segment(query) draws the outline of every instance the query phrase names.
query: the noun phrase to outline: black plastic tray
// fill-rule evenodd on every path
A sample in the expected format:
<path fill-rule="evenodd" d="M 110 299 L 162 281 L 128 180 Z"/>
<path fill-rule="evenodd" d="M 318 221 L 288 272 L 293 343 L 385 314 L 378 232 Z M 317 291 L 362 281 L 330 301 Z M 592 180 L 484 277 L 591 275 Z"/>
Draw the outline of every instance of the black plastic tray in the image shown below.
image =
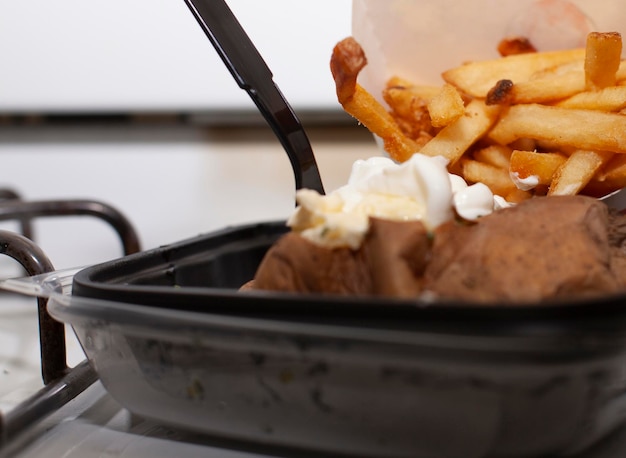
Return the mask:
<path fill-rule="evenodd" d="M 612 295 L 601 298 L 516 305 L 494 304 L 488 305 L 445 301 L 436 303 L 376 297 L 351 297 L 331 295 L 301 295 L 289 293 L 256 291 L 241 293 L 238 288 L 252 278 L 266 251 L 288 229 L 283 220 L 232 227 L 87 268 L 76 274 L 73 283 L 73 294 L 77 296 L 158 307 L 201 312 L 301 320 L 329 320 L 353 324 L 448 331 L 462 331 L 468 333 L 497 333 L 523 329 L 527 332 L 538 332 L 549 327 L 552 333 L 559 329 L 566 331 L 581 328 L 585 330 L 626 331 L 626 294 Z"/>
<path fill-rule="evenodd" d="M 261 443 L 356 456 L 427 456 L 431 457 L 550 456 L 587 449 L 625 421 L 626 303 L 623 294 L 590 301 L 513 306 L 402 301 L 383 298 L 285 294 L 276 292 L 238 292 L 238 287 L 250 280 L 268 247 L 287 230 L 283 221 L 233 227 L 84 269 L 74 276 L 72 296 L 66 301 L 53 297 L 49 306 L 52 316 L 72 325 L 105 386 L 122 405 L 147 418 L 207 433 Z"/>

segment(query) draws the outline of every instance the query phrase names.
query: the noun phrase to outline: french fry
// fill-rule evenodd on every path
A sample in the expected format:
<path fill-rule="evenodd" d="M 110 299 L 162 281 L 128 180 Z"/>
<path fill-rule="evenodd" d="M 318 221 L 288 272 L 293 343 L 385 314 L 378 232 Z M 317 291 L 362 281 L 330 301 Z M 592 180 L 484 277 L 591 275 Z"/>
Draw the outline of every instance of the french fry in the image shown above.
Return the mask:
<path fill-rule="evenodd" d="M 407 79 L 401 77 L 397 75 L 393 75 L 395 76 L 390 77 L 386 85 L 387 88 L 393 87 L 397 87 L 406 88 L 410 86 L 413 86 L 415 84 L 413 82 Z"/>
<path fill-rule="evenodd" d="M 611 86 L 595 91 L 591 91 L 581 92 L 570 97 L 562 101 L 557 103 L 557 106 L 564 108 L 581 109 L 594 110 L 610 112 L 618 112 L 626 107 L 626 86 Z"/>
<path fill-rule="evenodd" d="M 615 192 L 620 190 L 626 186 L 625 182 L 618 183 L 606 181 L 599 181 L 594 177 L 580 193 L 589 196 L 593 197 L 600 198 L 607 196 Z"/>
<path fill-rule="evenodd" d="M 393 76 L 387 83 L 386 87 L 382 93 L 383 98 L 389 107 L 402 132 L 410 138 L 417 141 L 420 146 L 424 144 L 426 140 L 431 138 L 435 134 L 427 107 L 428 102 L 442 90 L 438 87 L 434 86 L 415 85 L 399 77 Z"/>
<path fill-rule="evenodd" d="M 386 110 L 373 96 L 357 83 L 357 77 L 362 68 L 367 64 L 367 60 L 360 45 L 350 36 L 338 43 L 333 50 L 330 67 L 335 83 L 338 100 L 346 111 L 358 120 L 372 132 L 382 139 L 386 150 L 394 160 L 402 162 L 406 160 L 419 149 L 419 145 L 405 135 L 394 119 Z"/>
<path fill-rule="evenodd" d="M 394 116 L 394 118 L 403 135 L 409 138 L 417 145 L 419 150 L 427 141 L 429 141 L 435 136 L 428 131 L 422 129 L 419 123 L 417 123 L 415 119 L 411 119 L 398 116 Z M 426 114 L 427 117 L 427 111 Z"/>
<path fill-rule="evenodd" d="M 507 145 L 520 138 L 529 138 L 548 141 L 558 146 L 598 151 L 611 151 L 619 153 L 626 153 L 626 117 L 618 114 L 601 112 L 589 110 L 578 110 L 535 104 L 512 105 L 495 125 L 488 135 L 491 140 L 497 143 Z"/>
<path fill-rule="evenodd" d="M 413 94 L 408 88 L 395 86 L 387 88 L 383 92 L 383 98 L 393 112 L 400 116 L 408 118 L 414 118 L 416 112 L 422 112 L 427 113 L 427 106 L 428 100 Z"/>
<path fill-rule="evenodd" d="M 500 111 L 500 106 L 487 106 L 483 100 L 475 99 L 466 106 L 464 114 L 455 121 L 444 128 L 431 140 L 420 149 L 420 153 L 431 156 L 442 156 L 448 159 L 450 164 L 456 163 L 465 152 L 473 145 L 475 141 L 481 137 L 489 130 L 496 120 Z"/>
<path fill-rule="evenodd" d="M 383 93 L 383 97 L 390 108 L 392 115 L 403 133 L 410 138 L 414 140 L 422 138 L 427 135 L 430 138 L 434 135 L 433 128 L 427 106 L 426 100 L 412 94 L 408 89 L 401 87 L 393 87 L 386 89 Z"/>
<path fill-rule="evenodd" d="M 616 73 L 616 80 L 618 84 L 626 82 L 626 61 L 622 60 L 618 69 Z"/>
<path fill-rule="evenodd" d="M 616 74 L 620 66 L 622 47 L 622 42 L 620 34 L 615 32 L 604 33 L 596 32 L 592 32 L 587 35 L 585 62 L 585 69 L 586 85 L 588 89 L 593 90 L 603 89 L 616 84 Z"/>
<path fill-rule="evenodd" d="M 515 83 L 509 80 L 500 80 L 487 94 L 488 103 L 494 104 L 546 103 L 563 99 L 584 91 L 586 87 L 585 74 L 582 60 L 577 60 L 538 71 L 531 75 L 528 80 Z"/>
<path fill-rule="evenodd" d="M 522 190 L 516 188 L 504 196 L 503 196 L 507 202 L 514 203 L 519 203 L 525 200 L 529 199 L 533 197 L 533 193 L 528 191 Z"/>
<path fill-rule="evenodd" d="M 598 175 L 598 180 L 603 181 L 623 181 L 625 188 L 626 186 L 626 155 L 614 155 L 603 168 Z"/>
<path fill-rule="evenodd" d="M 501 196 L 505 196 L 515 191 L 516 187 L 511 179 L 507 170 L 474 160 L 468 159 L 464 159 L 461 163 L 463 177 L 469 182 L 474 183 L 480 182 L 488 186 L 493 193 Z"/>
<path fill-rule="evenodd" d="M 614 153 L 583 150 L 577 150 L 567 160 L 556 172 L 548 193 L 548 195 L 573 195 L 577 194 L 587 185 L 598 170 L 611 159 Z"/>
<path fill-rule="evenodd" d="M 385 149 L 393 159 L 400 162 L 404 162 L 420 149 L 419 145 L 403 133 L 397 123 L 378 101 L 359 85 L 357 85 L 354 97 L 344 102 L 344 109 L 357 119 L 373 133 L 379 136 L 383 141 Z"/>
<path fill-rule="evenodd" d="M 504 79 L 506 80 L 499 80 L 488 92 L 485 99 L 487 105 L 510 105 L 514 102 L 513 97 L 513 91 L 514 85 L 512 81 Z"/>
<path fill-rule="evenodd" d="M 485 98 L 488 92 L 498 81 L 507 79 L 515 83 L 529 80 L 532 75 L 540 71 L 569 62 L 585 59 L 585 48 L 580 49 L 535 53 L 529 53 L 513 55 L 493 60 L 471 62 L 447 71 L 442 74 L 443 78 L 446 82 L 455 86 L 461 91 L 473 97 Z"/>
<path fill-rule="evenodd" d="M 514 84 L 512 88 L 510 103 L 516 104 L 531 103 L 545 103 L 563 99 L 579 93 L 585 90 L 585 74 L 581 71 L 571 71 L 566 73 L 552 75 L 541 78 L 536 78 Z"/>
<path fill-rule="evenodd" d="M 594 177 L 584 189 L 584 193 L 590 195 L 598 197 L 604 196 L 622 188 L 626 187 L 626 155 L 620 154 L 615 154 Z"/>
<path fill-rule="evenodd" d="M 397 123 L 403 134 L 413 140 L 419 149 L 432 138 L 436 133 L 431 120 L 427 105 L 428 101 L 440 91 L 440 88 L 428 86 L 416 86 L 398 77 L 392 77 L 388 82 L 387 87 L 382 91 L 383 98 L 391 110 L 391 114 Z"/>
<path fill-rule="evenodd" d="M 511 155 L 513 150 L 510 147 L 502 145 L 492 145 L 476 150 L 473 154 L 474 159 L 500 168 L 508 170 L 510 166 Z"/>
<path fill-rule="evenodd" d="M 461 96 L 455 87 L 446 83 L 437 94 L 428 101 L 427 107 L 433 127 L 444 127 L 451 123 L 464 114 L 465 110 L 464 102 Z"/>
<path fill-rule="evenodd" d="M 511 38 L 506 38 L 502 40 L 498 43 L 497 49 L 499 54 L 503 57 L 520 54 L 534 52 L 538 51 L 536 49 L 528 39 L 524 37 L 513 37 Z"/>
<path fill-rule="evenodd" d="M 514 150 L 511 155 L 509 170 L 510 174 L 520 180 L 531 178 L 535 179 L 537 185 L 542 185 L 549 186 L 552 182 L 555 173 L 567 160 L 567 156 L 557 153 L 541 153 L 533 151 L 526 151 Z"/>
<path fill-rule="evenodd" d="M 540 79 L 548 78 L 566 74 L 573 72 L 579 72 L 584 75 L 584 58 L 570 61 L 553 66 L 542 69 L 534 73 L 529 77 L 529 81 Z"/>
<path fill-rule="evenodd" d="M 497 173 L 490 169 L 486 172 L 484 167 L 474 164 L 467 164 L 467 161 L 462 161 L 463 165 L 467 166 L 469 174 L 474 173 L 474 178 L 480 178 L 480 181 L 487 180 L 492 183 L 492 188 L 508 192 L 502 196 L 507 202 L 518 203 L 532 197 L 534 194 L 526 190 L 516 189 L 509 189 L 510 183 L 505 178 L 505 174 L 509 171 L 512 149 L 506 146 L 498 145 L 492 145 L 476 150 L 473 154 L 474 159 L 479 162 L 499 169 L 506 173 Z M 495 184 L 496 182 L 500 185 Z"/>
<path fill-rule="evenodd" d="M 392 76 L 387 82 L 385 90 L 395 88 L 405 90 L 412 96 L 425 100 L 427 102 L 439 93 L 441 89 L 439 86 L 423 85 L 418 85 L 397 76 Z"/>
<path fill-rule="evenodd" d="M 521 138 L 507 145 L 514 150 L 529 151 L 533 151 L 537 150 L 539 146 L 539 142 L 533 139 L 529 138 Z M 551 150 L 551 148 L 541 148 L 547 150 Z"/>

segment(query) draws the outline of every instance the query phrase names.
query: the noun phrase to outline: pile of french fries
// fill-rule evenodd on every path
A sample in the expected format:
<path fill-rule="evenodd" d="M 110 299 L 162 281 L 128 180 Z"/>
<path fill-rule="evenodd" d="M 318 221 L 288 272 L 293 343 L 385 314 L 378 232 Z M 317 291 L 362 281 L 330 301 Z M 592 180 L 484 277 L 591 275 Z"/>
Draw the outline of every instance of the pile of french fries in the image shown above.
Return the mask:
<path fill-rule="evenodd" d="M 364 58 L 354 65 L 358 45 L 354 41 L 336 45 L 331 62 L 339 99 L 346 110 L 382 139 L 390 156 L 401 163 L 417 152 L 432 156 L 441 155 L 448 159 L 450 171 L 461 175 L 470 183 L 482 182 L 510 202 L 518 202 L 536 195 L 570 195 L 579 193 L 600 197 L 626 186 L 626 61 L 621 60 L 622 40 L 620 34 L 594 32 L 588 35 L 586 48 L 536 53 L 531 47 L 522 47 L 522 52 L 487 61 L 469 62 L 442 73 L 444 84 L 438 87 L 421 85 L 395 77 L 389 80 L 382 95 L 387 105 L 383 111 L 374 98 L 356 83 L 356 76 L 366 62 Z M 498 49 L 511 49 L 510 45 Z"/>

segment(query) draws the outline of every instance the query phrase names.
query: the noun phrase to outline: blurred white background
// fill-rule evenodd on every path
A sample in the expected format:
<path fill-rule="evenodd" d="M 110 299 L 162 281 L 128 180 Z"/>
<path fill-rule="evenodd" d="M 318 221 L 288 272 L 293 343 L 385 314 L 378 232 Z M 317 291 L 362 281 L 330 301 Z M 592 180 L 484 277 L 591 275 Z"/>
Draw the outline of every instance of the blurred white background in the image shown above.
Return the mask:
<path fill-rule="evenodd" d="M 237 86 L 182 0 L 0 0 L 0 58 L 3 70 L 0 74 L 0 112 L 60 111 L 227 110 L 250 107 L 250 99 Z M 328 61 L 334 44 L 351 31 L 351 0 L 317 0 L 313 2 L 282 0 L 227 0 L 229 5 L 269 65 L 282 91 L 294 106 L 309 109 L 336 109 Z"/>

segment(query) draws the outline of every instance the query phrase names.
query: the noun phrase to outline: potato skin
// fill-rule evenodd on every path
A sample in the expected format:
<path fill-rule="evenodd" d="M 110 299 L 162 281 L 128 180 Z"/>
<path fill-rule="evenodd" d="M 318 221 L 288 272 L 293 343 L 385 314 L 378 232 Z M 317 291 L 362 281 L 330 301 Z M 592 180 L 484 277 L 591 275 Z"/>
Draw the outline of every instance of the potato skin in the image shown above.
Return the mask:
<path fill-rule="evenodd" d="M 548 299 L 577 298 L 618 292 L 626 287 L 626 216 L 609 212 L 607 206 L 596 199 L 580 195 L 568 196 L 535 197 L 482 218 L 475 223 L 453 221 L 442 225 L 429 235 L 420 222 L 400 222 L 372 219 L 369 232 L 358 251 L 345 248 L 331 249 L 315 245 L 294 232 L 286 234 L 268 251 L 255 276 L 252 288 L 259 289 L 305 293 L 384 296 L 416 299 L 422 294 L 441 299 L 489 305 L 539 304 Z"/>
<path fill-rule="evenodd" d="M 422 223 L 418 221 L 410 222 L 396 222 L 387 220 L 372 218 L 367 236 L 359 249 L 339 248 L 331 249 L 319 246 L 292 232 L 285 235 L 268 251 L 257 271 L 254 281 L 254 288 L 258 289 L 310 293 L 318 293 L 348 295 L 378 295 L 398 297 L 416 297 L 421 289 L 421 281 L 430 249 L 430 239 Z"/>
<path fill-rule="evenodd" d="M 581 196 L 555 196 L 536 198 L 523 202 L 516 206 L 496 212 L 472 225 L 445 224 L 436 230 L 432 257 L 425 274 L 425 287 L 443 298 L 485 303 L 539 303 L 544 299 L 618 292 L 623 286 L 623 281 L 611 268 L 612 251 L 609 242 L 609 216 L 607 206 L 595 199 Z"/>

